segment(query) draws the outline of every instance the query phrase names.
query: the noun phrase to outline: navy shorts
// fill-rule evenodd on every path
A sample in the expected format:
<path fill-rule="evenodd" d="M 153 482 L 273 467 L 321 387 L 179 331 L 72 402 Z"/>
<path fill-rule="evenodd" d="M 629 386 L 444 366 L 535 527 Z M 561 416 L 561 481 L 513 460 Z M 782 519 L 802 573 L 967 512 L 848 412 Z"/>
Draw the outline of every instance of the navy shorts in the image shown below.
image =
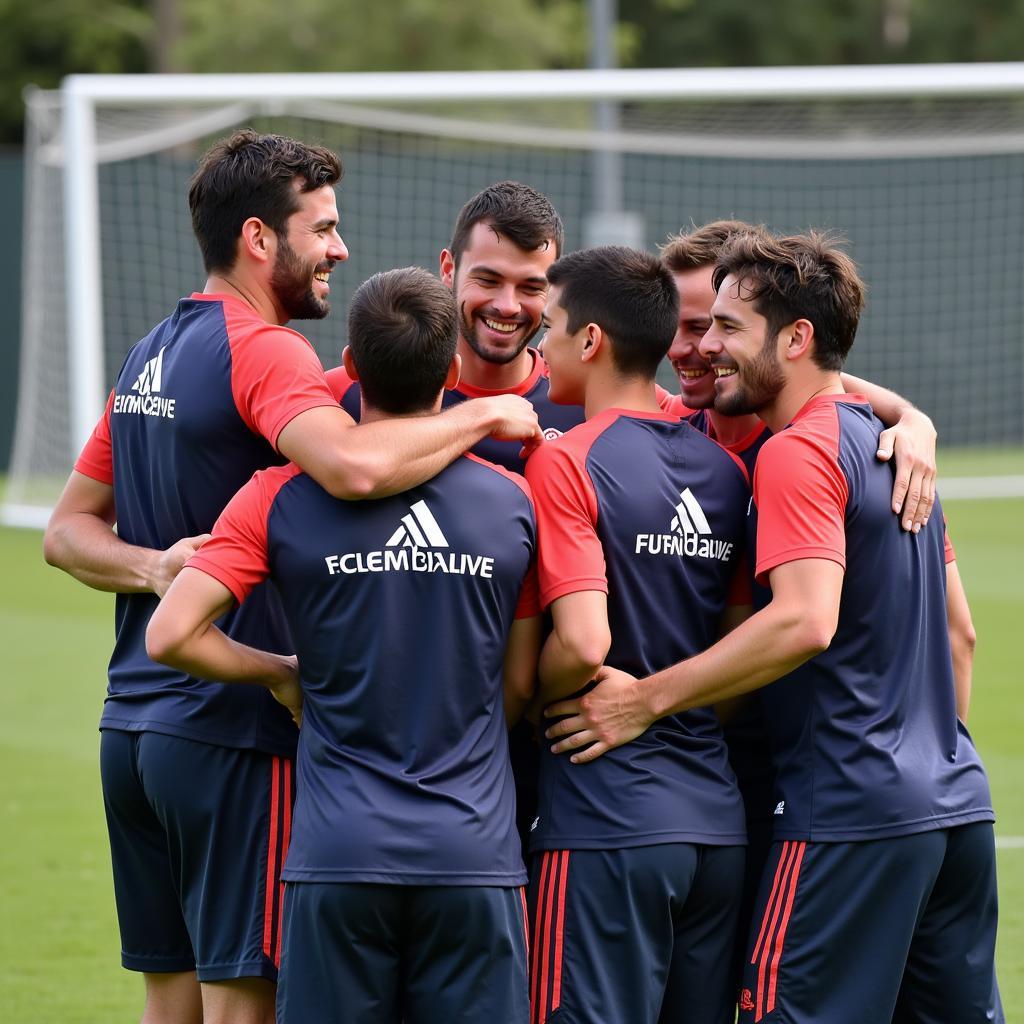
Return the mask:
<path fill-rule="evenodd" d="M 277 996 L 277 1024 L 528 1024 L 525 894 L 521 888 L 287 882 L 286 887 L 283 955 Z"/>
<path fill-rule="evenodd" d="M 673 843 L 615 850 L 544 851 L 534 854 L 530 884 L 532 1024 L 679 1024 L 732 1024 L 735 1014 L 732 957 L 745 855 L 744 848 Z"/>
<path fill-rule="evenodd" d="M 154 973 L 196 970 L 200 982 L 250 977 L 276 978 L 280 955 L 281 867 L 287 848 L 294 795 L 292 761 L 255 751 L 226 748 L 157 733 L 104 730 L 101 735 L 101 776 L 111 850 L 115 894 L 122 947 L 122 963 L 127 969 Z"/>
<path fill-rule="evenodd" d="M 778 842 L 773 845 L 759 893 L 740 995 L 740 1024 L 818 1024 L 858 1024 L 862 1022 L 932 1024 L 1003 1022 L 994 968 L 997 904 L 993 826 L 986 822 L 895 838 L 851 843 Z"/>

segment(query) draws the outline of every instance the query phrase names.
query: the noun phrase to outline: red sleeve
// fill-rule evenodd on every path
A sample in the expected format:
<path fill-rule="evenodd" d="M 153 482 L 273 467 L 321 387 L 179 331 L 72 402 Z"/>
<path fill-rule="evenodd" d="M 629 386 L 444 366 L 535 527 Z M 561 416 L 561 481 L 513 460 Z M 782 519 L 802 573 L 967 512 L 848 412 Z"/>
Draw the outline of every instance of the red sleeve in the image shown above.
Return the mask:
<path fill-rule="evenodd" d="M 74 470 L 107 485 L 113 485 L 114 479 L 110 425 L 110 418 L 114 396 L 113 389 L 108 398 L 104 412 L 82 450 L 74 466 Z"/>
<path fill-rule="evenodd" d="M 944 514 L 943 518 L 944 528 L 944 560 L 947 565 L 956 560 L 956 554 L 948 530 L 948 521 Z"/>
<path fill-rule="evenodd" d="M 536 557 L 531 562 L 523 581 L 522 587 L 515 614 L 515 619 L 531 618 L 541 613 L 540 598 Z"/>
<path fill-rule="evenodd" d="M 767 586 L 767 573 L 777 566 L 800 559 L 817 558 L 835 561 L 845 569 L 845 510 L 848 497 L 848 485 L 837 459 L 838 437 L 810 432 L 806 429 L 793 428 L 767 441 L 758 456 L 754 477 L 754 498 L 758 514 L 756 579 Z"/>
<path fill-rule="evenodd" d="M 656 385 L 656 394 L 659 406 L 663 412 L 683 417 L 691 415 L 694 411 L 684 405 L 681 395 L 675 395 L 658 385 Z"/>
<path fill-rule="evenodd" d="M 596 529 L 598 513 L 596 494 L 580 458 L 561 440 L 541 446 L 526 464 L 526 475 L 533 492 L 538 520 L 539 550 L 538 570 L 541 607 L 545 609 L 558 598 L 573 593 L 592 590 L 608 593 L 604 554 Z"/>
<path fill-rule="evenodd" d="M 240 604 L 250 592 L 269 575 L 267 531 L 267 517 L 280 488 L 301 471 L 292 464 L 258 472 L 238 491 L 224 509 L 214 525 L 211 538 L 186 564 L 200 570 L 216 579 L 229 589 Z"/>
<path fill-rule="evenodd" d="M 328 386 L 336 402 L 340 404 L 345 395 L 349 389 L 355 382 L 350 376 L 343 366 L 339 366 L 326 371 L 326 378 Z"/>
<path fill-rule="evenodd" d="M 276 449 L 279 433 L 296 416 L 310 409 L 325 406 L 338 407 L 328 386 L 321 363 L 309 342 L 296 332 L 279 326 L 247 323 L 233 332 L 231 310 L 225 309 L 231 353 L 231 387 L 237 410 L 249 428 L 267 439 Z"/>

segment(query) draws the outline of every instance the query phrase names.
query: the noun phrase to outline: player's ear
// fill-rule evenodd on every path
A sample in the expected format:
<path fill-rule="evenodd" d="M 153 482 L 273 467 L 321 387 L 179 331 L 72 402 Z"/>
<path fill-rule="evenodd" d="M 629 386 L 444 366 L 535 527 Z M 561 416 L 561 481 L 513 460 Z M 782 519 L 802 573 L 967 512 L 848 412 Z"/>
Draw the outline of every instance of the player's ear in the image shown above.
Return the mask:
<path fill-rule="evenodd" d="M 785 338 L 783 355 L 785 359 L 794 360 L 806 357 L 812 351 L 814 343 L 814 330 L 813 325 L 809 320 L 801 318 L 784 328 L 783 333 Z"/>
<path fill-rule="evenodd" d="M 359 376 L 351 350 L 350 346 L 345 346 L 342 353 L 342 363 L 346 372 L 352 381 L 359 381 Z"/>
<path fill-rule="evenodd" d="M 587 362 L 595 358 L 606 342 L 606 336 L 602 328 L 594 323 L 589 323 L 585 326 L 581 354 L 581 361 Z"/>
<path fill-rule="evenodd" d="M 451 251 L 445 248 L 440 254 L 439 269 L 439 275 L 443 284 L 450 289 L 453 287 L 455 271 L 455 260 Z"/>
<path fill-rule="evenodd" d="M 461 377 L 461 368 L 462 362 L 460 354 L 456 353 L 448 369 L 444 385 L 445 390 L 454 390 L 457 386 Z"/>
<path fill-rule="evenodd" d="M 249 257 L 259 262 L 265 262 L 271 259 L 275 251 L 276 237 L 272 229 L 267 226 L 260 218 L 250 217 L 243 223 L 238 244 L 239 253 L 245 252 Z"/>

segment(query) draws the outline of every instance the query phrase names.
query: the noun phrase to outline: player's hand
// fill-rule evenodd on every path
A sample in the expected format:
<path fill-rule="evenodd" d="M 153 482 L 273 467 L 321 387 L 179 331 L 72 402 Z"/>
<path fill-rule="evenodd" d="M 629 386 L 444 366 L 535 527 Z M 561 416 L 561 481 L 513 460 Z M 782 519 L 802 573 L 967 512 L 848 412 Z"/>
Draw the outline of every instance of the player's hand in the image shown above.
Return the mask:
<path fill-rule="evenodd" d="M 542 433 L 538 436 L 532 437 L 524 443 L 519 453 L 520 459 L 524 462 L 528 460 L 536 451 L 546 443 L 546 439 Z"/>
<path fill-rule="evenodd" d="M 892 496 L 893 513 L 901 516 L 901 524 L 904 530 L 916 533 L 927 523 L 935 498 L 937 432 L 930 418 L 916 408 L 904 414 L 896 425 L 880 433 L 877 456 L 882 461 L 887 461 L 895 454 L 896 474 Z"/>
<path fill-rule="evenodd" d="M 211 534 L 205 534 L 183 538 L 162 552 L 157 559 L 150 587 L 161 598 L 180 571 L 196 551 L 211 538 Z"/>
<path fill-rule="evenodd" d="M 596 674 L 597 686 L 581 697 L 554 703 L 545 709 L 545 718 L 568 716 L 548 727 L 544 735 L 549 739 L 558 741 L 551 747 L 552 753 L 572 753 L 570 760 L 578 765 L 593 761 L 608 751 L 629 742 L 645 731 L 656 718 L 647 707 L 642 690 L 635 678 L 621 671 L 604 666 Z"/>
<path fill-rule="evenodd" d="M 303 698 L 299 677 L 297 656 L 287 656 L 281 655 L 280 660 L 280 672 L 273 682 L 269 683 L 269 688 L 274 698 L 288 710 L 297 726 L 301 727 L 302 718 Z"/>
<path fill-rule="evenodd" d="M 525 445 L 543 443 L 543 436 L 536 413 L 529 401 L 519 395 L 498 395 L 476 400 L 489 403 L 488 411 L 492 418 L 492 428 L 490 434 L 494 439 L 512 441 L 521 440 Z"/>

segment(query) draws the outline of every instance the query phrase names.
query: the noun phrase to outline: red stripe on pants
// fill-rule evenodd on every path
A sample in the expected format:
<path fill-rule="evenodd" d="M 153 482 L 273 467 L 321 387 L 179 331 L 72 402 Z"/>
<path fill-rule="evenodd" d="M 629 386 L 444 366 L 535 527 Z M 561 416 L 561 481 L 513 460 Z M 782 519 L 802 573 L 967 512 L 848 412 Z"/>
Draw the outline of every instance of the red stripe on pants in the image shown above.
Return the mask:
<path fill-rule="evenodd" d="M 276 950 L 274 931 L 274 892 L 277 879 L 277 848 L 280 794 L 279 771 L 281 759 L 275 755 L 272 759 L 271 776 L 271 793 L 266 884 L 265 894 L 263 952 L 269 958 L 273 958 Z"/>

